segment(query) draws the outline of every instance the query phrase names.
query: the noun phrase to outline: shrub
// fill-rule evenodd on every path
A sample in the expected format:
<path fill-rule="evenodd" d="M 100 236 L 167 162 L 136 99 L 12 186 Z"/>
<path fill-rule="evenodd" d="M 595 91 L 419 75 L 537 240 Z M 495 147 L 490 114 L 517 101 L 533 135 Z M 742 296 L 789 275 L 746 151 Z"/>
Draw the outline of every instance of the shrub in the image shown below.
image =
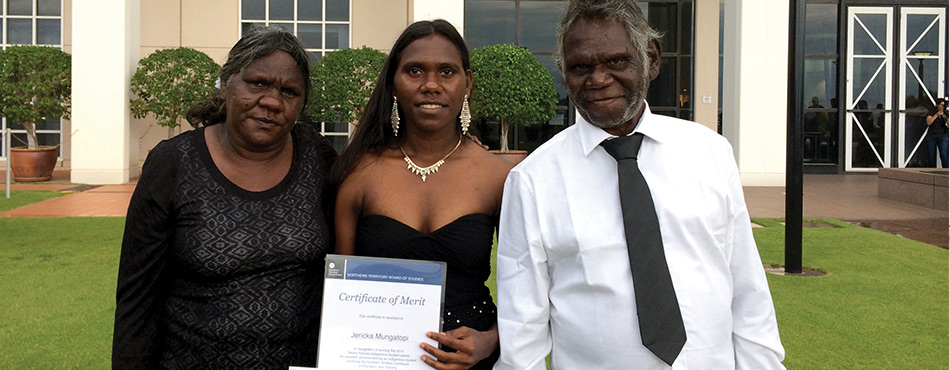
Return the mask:
<path fill-rule="evenodd" d="M 28 148 L 37 149 L 36 124 L 49 117 L 60 117 L 69 118 L 71 98 L 71 56 L 61 50 L 49 47 L 27 45 L 25 46 L 12 46 L 0 52 L 0 114 L 8 119 L 22 124 L 27 132 Z"/>
<path fill-rule="evenodd" d="M 159 125 L 168 127 L 168 137 L 174 136 L 174 128 L 180 125 L 180 120 L 192 105 L 205 99 L 217 90 L 215 86 L 217 79 L 219 67 L 208 55 L 196 50 L 182 47 L 180 48 L 159 50 L 140 60 L 131 82 L 131 92 L 135 96 L 130 102 L 131 113 L 136 118 L 144 118 L 149 112 L 155 116 Z"/>
<path fill-rule="evenodd" d="M 386 54 L 364 46 L 359 49 L 342 49 L 327 54 L 311 68 L 312 89 L 305 113 L 313 117 L 315 121 L 332 122 L 348 122 L 355 124 L 359 119 L 375 86 L 375 82 L 386 59 Z"/>
<path fill-rule="evenodd" d="M 507 136 L 510 124 L 533 125 L 547 122 L 553 118 L 558 98 L 553 79 L 548 70 L 526 49 L 510 45 L 489 45 L 472 51 L 470 56 L 474 78 L 474 91 L 471 98 L 471 109 L 474 120 L 495 120 L 501 122 L 501 151 L 508 151 Z"/>

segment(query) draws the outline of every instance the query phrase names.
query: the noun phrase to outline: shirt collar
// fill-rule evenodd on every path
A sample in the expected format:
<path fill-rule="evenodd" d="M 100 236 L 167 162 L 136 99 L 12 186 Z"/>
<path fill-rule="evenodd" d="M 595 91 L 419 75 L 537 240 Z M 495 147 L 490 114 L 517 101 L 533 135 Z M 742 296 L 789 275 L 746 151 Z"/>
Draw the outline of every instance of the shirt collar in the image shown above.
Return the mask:
<path fill-rule="evenodd" d="M 578 115 L 577 122 L 579 135 L 585 156 L 589 154 L 596 148 L 606 139 L 616 137 L 597 127 L 586 121 L 582 116 Z M 633 132 L 638 132 L 651 139 L 660 142 L 665 142 L 671 133 L 662 123 L 655 119 L 651 118 L 653 115 L 648 104 L 644 100 L 644 109 L 639 122 Z"/>

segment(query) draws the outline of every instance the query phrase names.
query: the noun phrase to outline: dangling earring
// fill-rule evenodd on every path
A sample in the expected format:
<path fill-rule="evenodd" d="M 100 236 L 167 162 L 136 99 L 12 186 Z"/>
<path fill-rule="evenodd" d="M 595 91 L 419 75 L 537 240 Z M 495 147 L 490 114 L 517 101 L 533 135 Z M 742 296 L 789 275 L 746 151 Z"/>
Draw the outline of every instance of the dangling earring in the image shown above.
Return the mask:
<path fill-rule="evenodd" d="M 393 96 L 393 103 L 391 115 L 391 122 L 394 136 L 398 136 L 398 134 L 400 119 L 398 111 L 398 107 L 397 100 L 395 96 Z"/>
<path fill-rule="evenodd" d="M 462 134 L 465 135 L 467 134 L 471 121 L 471 115 L 469 107 L 468 98 L 467 93 L 465 96 L 460 114 L 460 119 Z"/>

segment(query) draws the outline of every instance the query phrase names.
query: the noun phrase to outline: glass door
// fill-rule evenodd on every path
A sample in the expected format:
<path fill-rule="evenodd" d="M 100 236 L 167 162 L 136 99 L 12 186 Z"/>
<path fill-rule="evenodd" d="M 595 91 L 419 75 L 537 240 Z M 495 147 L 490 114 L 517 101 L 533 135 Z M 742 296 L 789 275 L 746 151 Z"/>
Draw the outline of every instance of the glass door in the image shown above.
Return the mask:
<path fill-rule="evenodd" d="M 846 171 L 875 171 L 881 167 L 890 167 L 891 147 L 892 72 L 893 48 L 893 7 L 849 7 L 848 12 L 848 28 L 846 97 L 845 164 Z"/>
<path fill-rule="evenodd" d="M 897 147 L 899 167 L 923 167 L 927 166 L 925 150 L 922 144 L 927 134 L 928 127 L 925 122 L 925 116 L 933 109 L 935 100 L 946 95 L 946 36 L 947 32 L 944 8 L 915 8 L 905 7 L 900 9 L 900 36 L 898 112 L 898 134 Z"/>

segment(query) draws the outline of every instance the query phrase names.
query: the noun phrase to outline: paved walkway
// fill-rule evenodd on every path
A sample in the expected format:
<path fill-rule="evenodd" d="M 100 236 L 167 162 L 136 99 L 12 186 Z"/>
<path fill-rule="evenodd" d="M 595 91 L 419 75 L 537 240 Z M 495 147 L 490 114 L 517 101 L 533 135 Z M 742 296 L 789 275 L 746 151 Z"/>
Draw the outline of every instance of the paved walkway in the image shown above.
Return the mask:
<path fill-rule="evenodd" d="M 11 188 L 15 190 L 47 190 L 61 192 L 70 192 L 70 194 L 5 212 L 0 213 L 0 217 L 105 217 L 114 216 L 125 217 L 135 183 L 122 185 L 106 185 L 93 187 L 64 184 L 35 185 L 17 184 Z M 2 196 L 6 197 L 4 191 Z"/>
<path fill-rule="evenodd" d="M 847 174 L 843 175 L 805 175 L 803 185 L 803 218 L 833 218 L 855 223 L 947 248 L 950 219 L 947 212 L 879 198 L 877 194 L 877 176 L 873 174 Z M 13 184 L 13 190 L 44 190 L 74 192 L 64 196 L 1 213 L 0 217 L 100 217 L 111 216 L 124 217 L 135 184 L 94 186 L 70 184 L 55 177 L 53 182 L 38 184 Z M 785 187 L 745 187 L 744 192 L 751 217 L 776 218 L 785 218 Z M 0 170 L 0 181 L 4 178 Z"/>
<path fill-rule="evenodd" d="M 804 175 L 803 186 L 803 218 L 834 218 L 844 220 L 908 220 L 934 218 L 948 218 L 947 212 L 878 197 L 878 184 L 876 174 L 812 175 Z M 751 217 L 785 217 L 785 187 L 745 187 L 744 192 Z"/>
<path fill-rule="evenodd" d="M 813 175 L 804 175 L 803 186 L 803 218 L 832 218 L 887 232 L 938 246 L 947 249 L 950 244 L 950 217 L 947 212 L 878 197 L 877 174 Z M 785 218 L 785 187 L 744 187 L 744 193 L 751 217 L 778 218 Z"/>

